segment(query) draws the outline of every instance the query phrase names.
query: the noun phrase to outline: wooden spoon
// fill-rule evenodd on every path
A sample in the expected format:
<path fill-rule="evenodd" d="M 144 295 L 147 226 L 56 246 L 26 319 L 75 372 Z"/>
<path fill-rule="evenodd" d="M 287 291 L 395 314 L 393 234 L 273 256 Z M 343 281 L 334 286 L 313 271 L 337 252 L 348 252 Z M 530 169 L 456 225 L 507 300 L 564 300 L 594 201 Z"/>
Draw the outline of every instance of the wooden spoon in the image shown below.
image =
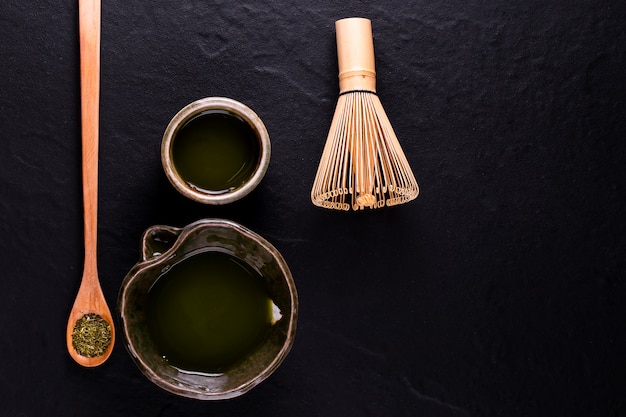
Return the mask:
<path fill-rule="evenodd" d="M 97 218 L 98 196 L 98 153 L 99 107 L 101 7 L 100 0 L 79 0 L 80 76 L 81 85 L 82 159 L 85 259 L 81 284 L 69 317 L 66 334 L 67 346 L 70 356 L 78 363 L 87 367 L 97 366 L 106 361 L 112 352 L 115 336 L 114 323 L 99 283 L 97 268 Z M 110 325 L 110 343 L 102 355 L 92 357 L 82 356 L 73 346 L 72 335 L 76 322 L 85 315 L 90 313 L 97 314 Z"/>

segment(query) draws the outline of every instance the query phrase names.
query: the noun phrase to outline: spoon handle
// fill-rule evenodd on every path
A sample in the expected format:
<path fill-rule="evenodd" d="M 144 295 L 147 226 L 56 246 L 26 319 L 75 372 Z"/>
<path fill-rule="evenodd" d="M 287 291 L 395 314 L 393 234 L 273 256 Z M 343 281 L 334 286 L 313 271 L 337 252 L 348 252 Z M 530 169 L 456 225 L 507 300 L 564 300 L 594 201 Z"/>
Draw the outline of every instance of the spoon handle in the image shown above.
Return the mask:
<path fill-rule="evenodd" d="M 98 152 L 99 128 L 100 47 L 101 7 L 100 0 L 79 0 L 79 15 L 80 67 L 82 138 L 82 166 L 84 218 L 85 260 L 85 270 L 92 274 L 84 274 L 96 276 L 97 264 L 97 219 L 98 197 Z"/>

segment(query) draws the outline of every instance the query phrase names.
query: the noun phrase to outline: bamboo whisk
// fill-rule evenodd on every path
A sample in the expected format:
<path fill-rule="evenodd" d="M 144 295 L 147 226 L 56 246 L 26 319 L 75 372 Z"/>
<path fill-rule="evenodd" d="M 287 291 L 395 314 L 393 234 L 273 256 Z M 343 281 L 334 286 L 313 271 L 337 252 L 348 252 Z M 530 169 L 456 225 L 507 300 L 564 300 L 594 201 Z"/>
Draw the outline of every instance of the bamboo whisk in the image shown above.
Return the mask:
<path fill-rule="evenodd" d="M 312 202 L 317 206 L 340 210 L 356 210 L 396 205 L 415 199 L 419 192 L 419 187 L 376 92 L 374 47 L 370 20 L 362 18 L 347 18 L 335 22 L 338 59 L 340 95 L 311 192 Z"/>

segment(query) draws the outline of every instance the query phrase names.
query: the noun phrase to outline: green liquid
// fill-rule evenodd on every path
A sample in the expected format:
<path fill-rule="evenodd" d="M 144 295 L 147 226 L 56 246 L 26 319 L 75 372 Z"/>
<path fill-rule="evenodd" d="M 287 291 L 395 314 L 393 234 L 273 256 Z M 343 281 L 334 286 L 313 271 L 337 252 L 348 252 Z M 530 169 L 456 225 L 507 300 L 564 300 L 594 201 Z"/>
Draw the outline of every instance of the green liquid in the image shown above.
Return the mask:
<path fill-rule="evenodd" d="M 191 255 L 173 266 L 160 277 L 149 291 L 147 319 L 150 333 L 160 355 L 170 364 L 182 370 L 211 373 L 224 372 L 251 353 L 266 338 L 271 325 L 272 305 L 264 279 L 246 263 L 226 253 L 217 251 L 205 251 Z"/>
<path fill-rule="evenodd" d="M 183 180 L 193 188 L 213 194 L 224 194 L 240 187 L 252 176 L 257 167 L 260 154 L 259 140 L 251 126 L 237 115 L 226 111 L 214 110 L 201 113 L 185 123 L 176 134 L 172 147 L 172 159 L 176 170 Z"/>

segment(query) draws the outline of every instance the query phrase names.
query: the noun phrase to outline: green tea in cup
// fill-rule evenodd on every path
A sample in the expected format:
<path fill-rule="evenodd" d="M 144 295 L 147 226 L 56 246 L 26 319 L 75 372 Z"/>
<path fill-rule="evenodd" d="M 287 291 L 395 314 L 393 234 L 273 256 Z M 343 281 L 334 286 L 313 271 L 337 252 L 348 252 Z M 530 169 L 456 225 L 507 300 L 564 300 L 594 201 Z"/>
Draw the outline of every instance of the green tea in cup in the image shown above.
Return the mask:
<path fill-rule="evenodd" d="M 186 257 L 175 264 L 157 279 L 147 294 L 147 325 L 160 356 L 171 365 L 179 369 L 191 372 L 222 373 L 244 358 L 265 340 L 273 322 L 273 304 L 265 281 L 262 276 L 245 262 L 223 251 L 205 250 Z"/>
<path fill-rule="evenodd" d="M 175 170 L 186 183 L 191 187 L 202 192 L 216 195 L 225 194 L 237 189 L 250 179 L 256 169 L 259 162 L 260 150 L 260 143 L 254 131 L 249 124 L 236 114 L 227 111 L 217 110 L 208 110 L 195 116 L 180 127 L 174 138 L 171 151 Z"/>
<path fill-rule="evenodd" d="M 256 233 L 232 221 L 221 219 L 201 219 L 182 228 L 160 225 L 149 227 L 142 236 L 141 261 L 134 265 L 124 279 L 118 298 L 119 323 L 125 346 L 139 368 L 149 380 L 169 392 L 187 397 L 205 400 L 218 400 L 236 397 L 247 392 L 272 374 L 283 361 L 293 345 L 298 312 L 298 299 L 294 280 L 284 258 L 272 244 Z"/>
<path fill-rule="evenodd" d="M 220 97 L 212 97 L 196 101 L 188 105 L 176 114 L 165 131 L 162 144 L 161 156 L 166 175 L 175 188 L 184 195 L 197 201 L 209 204 L 225 204 L 243 197 L 259 184 L 269 165 L 270 149 L 269 136 L 260 118 L 248 107 L 234 100 Z"/>

